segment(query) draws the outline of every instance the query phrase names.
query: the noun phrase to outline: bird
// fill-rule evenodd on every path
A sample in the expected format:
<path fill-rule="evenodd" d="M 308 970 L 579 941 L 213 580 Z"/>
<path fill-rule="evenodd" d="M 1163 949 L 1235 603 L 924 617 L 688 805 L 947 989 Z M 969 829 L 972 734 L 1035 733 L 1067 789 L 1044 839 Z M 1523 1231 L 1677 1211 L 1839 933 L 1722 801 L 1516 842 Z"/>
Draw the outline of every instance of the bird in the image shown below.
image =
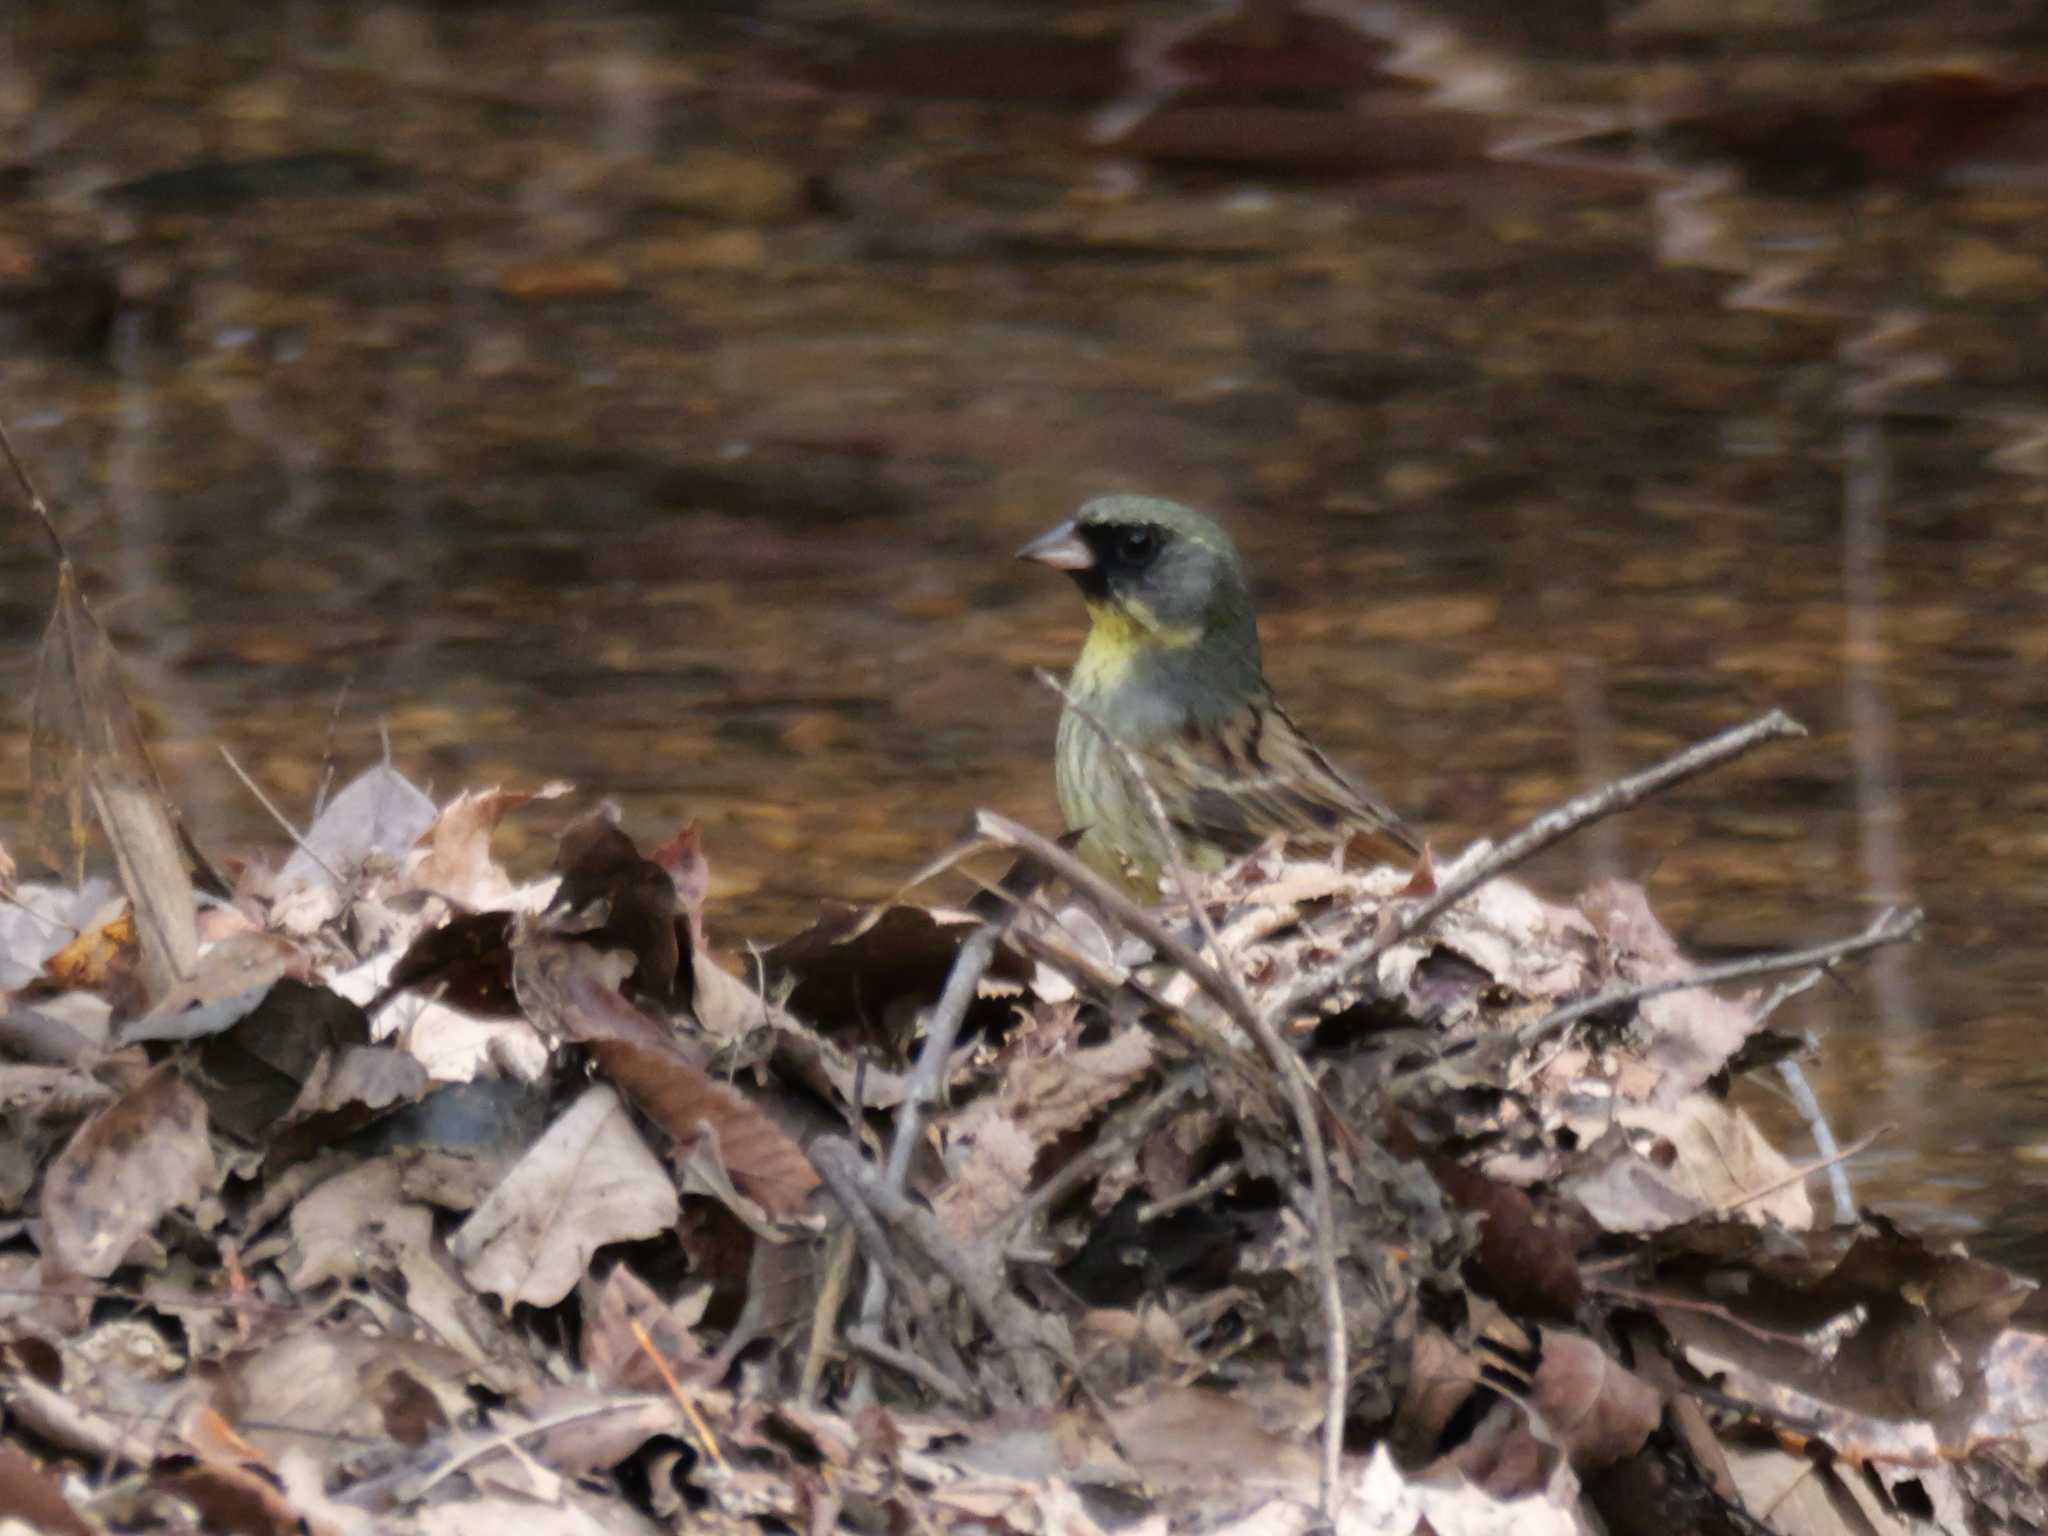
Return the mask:
<path fill-rule="evenodd" d="M 1173 500 L 1118 494 L 1089 500 L 1071 517 L 1022 547 L 1017 556 L 1067 573 L 1078 585 L 1092 625 L 1066 687 L 1055 756 L 1057 798 L 1070 831 L 1081 833 L 1080 852 L 1096 868 L 1154 883 L 1181 858 L 1192 870 L 1218 870 L 1275 837 L 1304 848 L 1339 849 L 1370 833 L 1419 856 L 1423 840 L 1383 799 L 1336 767 L 1283 710 L 1264 674 L 1256 617 L 1245 566 L 1226 530 L 1213 519 Z M 1134 757 L 1161 802 L 1172 845 L 1125 762 L 1105 733 Z"/>

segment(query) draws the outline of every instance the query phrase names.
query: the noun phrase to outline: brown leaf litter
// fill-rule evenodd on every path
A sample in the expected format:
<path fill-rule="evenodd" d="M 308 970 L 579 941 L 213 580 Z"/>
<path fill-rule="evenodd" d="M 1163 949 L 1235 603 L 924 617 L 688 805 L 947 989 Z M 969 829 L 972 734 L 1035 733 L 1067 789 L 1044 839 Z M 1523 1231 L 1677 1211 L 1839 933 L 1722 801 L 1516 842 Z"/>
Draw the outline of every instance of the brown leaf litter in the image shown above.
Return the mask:
<path fill-rule="evenodd" d="M 1559 837 L 1798 728 L 1775 713 L 1573 800 L 1501 840 L 1404 870 L 1294 861 L 1274 847 L 1141 906 L 1027 827 L 984 812 L 972 849 L 1016 861 L 954 902 L 845 913 L 742 959 L 720 948 L 701 827 L 646 853 L 610 807 L 564 819 L 554 874 L 522 885 L 490 855 L 502 818 L 552 816 L 561 786 L 432 800 L 385 764 L 343 789 L 276 867 L 245 866 L 200 919 L 173 813 L 131 752 L 104 644 L 68 586 L 54 634 L 74 750 L 47 793 L 114 840 L 123 890 L 16 886 L 25 910 L 70 914 L 71 936 L 23 925 L 0 1035 L 0 1098 L 16 1134 L 0 1155 L 0 1517 L 56 1531 L 617 1532 L 658 1529 L 1363 1532 L 2016 1531 L 2048 1523 L 2048 1361 L 2027 1281 L 1868 1216 L 1821 1226 L 1798 1165 L 1770 1145 L 1729 1088 L 1748 1066 L 1782 1050 L 1764 995 L 1705 987 L 1640 888 L 1609 880 L 1567 903 L 1515 881 L 1510 869 Z M 1863 934 L 1719 974 L 1812 973 L 1915 927 L 1891 914 Z"/>
<path fill-rule="evenodd" d="M 151 1005 L 119 980 L 134 932 L 101 928 L 98 960 L 53 969 L 0 1033 L 16 1098 L 46 1128 L 10 1199 L 19 1217 L 4 1330 L 13 1347 L 66 1349 L 61 1397 L 21 1353 L 0 1356 L 15 1425 L 16 1508 L 42 1508 L 76 1458 L 130 1469 L 127 1494 L 76 1518 L 245 1530 L 651 1529 L 687 1517 L 728 1529 L 907 1522 L 1107 1530 L 1112 1506 L 1165 1528 L 1307 1529 L 1319 1504 L 1340 1530 L 1646 1527 L 1702 1508 L 1769 1522 L 1773 1470 L 1826 1452 L 1885 1469 L 1858 1497 L 1895 1522 L 1935 1495 L 1957 1512 L 2039 1507 L 2019 1427 L 2048 1386 L 2021 1281 L 1879 1225 L 1818 1229 L 1795 1171 L 1721 1089 L 1737 1047 L 1770 1028 L 1752 996 L 1613 1010 L 1525 1047 L 1520 1035 L 1571 1000 L 1682 974 L 1686 963 L 1638 890 L 1609 884 L 1568 906 L 1495 874 L 1409 934 L 1398 918 L 1472 872 L 1456 860 L 1426 879 L 1258 855 L 1164 904 L 1143 925 L 1215 973 L 1202 980 L 1127 927 L 1132 912 L 1038 879 L 938 917 L 908 904 L 820 930 L 741 968 L 718 964 L 706 915 L 701 833 L 648 860 L 609 813 L 571 825 L 559 880 L 521 888 L 477 853 L 483 822 L 538 807 L 499 793 L 453 801 L 450 826 L 411 833 L 434 857 L 309 829 L 348 877 L 310 930 L 305 885 L 252 871 L 191 976 Z M 1394 937 L 1290 1029 L 1328 1152 L 1335 1228 L 1320 1242 L 1301 1140 L 1217 990 L 1271 1013 L 1346 953 Z M 1326 1265 L 1336 1277 L 1348 1372 L 1337 1484 L 1324 1488 Z M 100 1040 L 52 1032 L 36 1009 L 103 996 Z M 948 988 L 973 932 L 1001 982 Z M 914 1093 L 924 1128 L 898 1164 L 886 1153 Z M 359 840 L 382 835 L 348 790 L 333 803 Z M 710 994 L 721 1026 L 704 1028 L 690 1001 Z"/>

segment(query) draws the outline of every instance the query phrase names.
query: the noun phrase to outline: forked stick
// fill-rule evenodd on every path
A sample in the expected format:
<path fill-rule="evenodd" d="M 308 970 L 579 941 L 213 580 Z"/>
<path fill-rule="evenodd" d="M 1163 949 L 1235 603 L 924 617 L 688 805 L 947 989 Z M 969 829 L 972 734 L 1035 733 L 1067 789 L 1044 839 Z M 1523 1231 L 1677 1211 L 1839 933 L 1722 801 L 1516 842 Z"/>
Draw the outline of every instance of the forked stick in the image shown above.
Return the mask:
<path fill-rule="evenodd" d="M 1701 742 L 1640 773 L 1605 784 L 1536 817 L 1490 852 L 1482 842 L 1451 868 L 1435 894 L 1399 915 L 1387 929 L 1348 947 L 1327 965 L 1302 975 L 1273 1008 L 1282 1021 L 1307 1013 L 1397 944 L 1421 929 L 1481 886 L 1545 850 L 1588 823 L 1636 805 L 1666 789 L 1734 759 L 1767 742 L 1804 736 L 1807 730 L 1781 709 L 1774 709 L 1757 719 Z"/>

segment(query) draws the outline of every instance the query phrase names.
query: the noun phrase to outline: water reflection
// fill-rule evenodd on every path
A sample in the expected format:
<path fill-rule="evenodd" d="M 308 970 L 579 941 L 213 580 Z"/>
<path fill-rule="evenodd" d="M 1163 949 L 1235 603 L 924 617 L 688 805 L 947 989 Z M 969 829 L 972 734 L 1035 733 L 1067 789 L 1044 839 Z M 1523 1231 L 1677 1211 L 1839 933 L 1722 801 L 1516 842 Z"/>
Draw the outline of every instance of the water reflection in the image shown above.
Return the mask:
<path fill-rule="evenodd" d="M 1560 888 L 1608 871 L 1639 875 L 1703 953 L 1849 930 L 1901 895 L 1929 905 L 1934 940 L 1796 1005 L 1828 1040 L 1823 1091 L 1845 1139 L 1892 1120 L 1867 1188 L 1924 1220 L 1993 1225 L 2001 1254 L 2048 1269 L 2030 1171 L 2042 1158 L 2034 1003 L 2047 976 L 2042 663 L 2048 657 L 2039 322 L 2048 269 L 2035 99 L 2040 43 L 1966 7 L 1860 30 L 1826 12 L 1794 39 L 1699 4 L 1590 21 L 1570 7 L 1524 8 L 1511 38 L 1474 4 L 1427 54 L 1270 4 L 1233 23 L 1159 7 L 626 9 L 68 3 L 23 5 L 0 58 L 0 305 L 5 408 L 94 571 L 192 820 L 216 845 L 275 845 L 275 833 L 216 760 L 223 742 L 287 805 L 305 806 L 324 770 L 394 751 L 438 787 L 565 776 L 623 801 L 642 829 L 705 818 L 723 937 L 775 936 L 826 898 L 881 895 L 990 802 L 1049 823 L 1052 704 L 1028 673 L 1071 656 L 1080 623 L 1066 595 L 1011 568 L 1015 544 L 1087 494 L 1142 489 L 1229 510 L 1259 579 L 1273 680 L 1313 730 L 1449 843 L 1504 826 L 1571 790 L 1780 701 L 1816 736 L 1593 832 L 1539 873 Z M 50 576 L 23 525 L 5 548 L 9 684 L 24 697 Z M 1999 64 L 1973 86 L 1913 68 L 1946 37 Z M 0 751 L 9 822 L 19 822 L 26 744 Z"/>

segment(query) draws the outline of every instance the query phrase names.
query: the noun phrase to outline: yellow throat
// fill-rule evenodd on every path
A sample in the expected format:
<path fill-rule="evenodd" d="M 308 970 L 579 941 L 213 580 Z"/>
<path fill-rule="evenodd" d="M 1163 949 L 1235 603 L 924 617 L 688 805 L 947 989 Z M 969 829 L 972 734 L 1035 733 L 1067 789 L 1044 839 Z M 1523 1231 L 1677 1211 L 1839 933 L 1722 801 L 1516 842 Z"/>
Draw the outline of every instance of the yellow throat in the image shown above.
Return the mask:
<path fill-rule="evenodd" d="M 1179 626 L 1163 623 L 1151 609 L 1141 602 L 1127 597 L 1119 601 L 1091 600 L 1086 605 L 1092 624 L 1071 678 L 1071 686 L 1084 695 L 1100 692 L 1121 682 L 1140 658 L 1149 652 L 1186 650 L 1199 642 L 1203 631 L 1196 625 Z"/>

